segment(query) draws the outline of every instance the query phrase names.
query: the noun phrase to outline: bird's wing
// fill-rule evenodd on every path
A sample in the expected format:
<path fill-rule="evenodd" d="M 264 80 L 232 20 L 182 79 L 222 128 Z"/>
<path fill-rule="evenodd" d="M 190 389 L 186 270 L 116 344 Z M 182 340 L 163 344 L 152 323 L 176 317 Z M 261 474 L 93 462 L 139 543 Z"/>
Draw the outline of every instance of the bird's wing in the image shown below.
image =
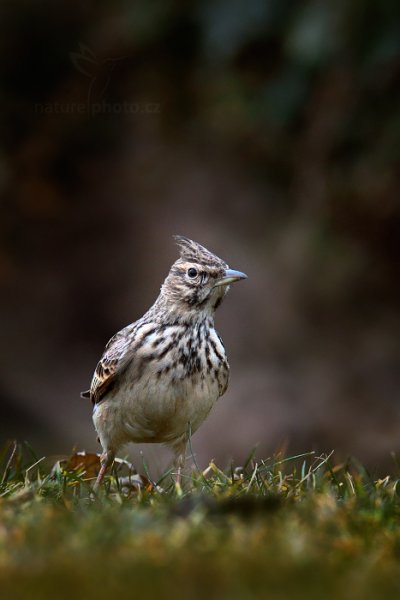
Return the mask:
<path fill-rule="evenodd" d="M 92 380 L 90 390 L 81 394 L 82 397 L 89 397 L 94 403 L 98 403 L 111 388 L 115 383 L 118 376 L 127 368 L 133 357 L 133 353 L 130 351 L 132 347 L 132 338 L 129 334 L 132 327 L 128 326 L 113 336 L 108 342 L 101 358 L 96 367 Z"/>

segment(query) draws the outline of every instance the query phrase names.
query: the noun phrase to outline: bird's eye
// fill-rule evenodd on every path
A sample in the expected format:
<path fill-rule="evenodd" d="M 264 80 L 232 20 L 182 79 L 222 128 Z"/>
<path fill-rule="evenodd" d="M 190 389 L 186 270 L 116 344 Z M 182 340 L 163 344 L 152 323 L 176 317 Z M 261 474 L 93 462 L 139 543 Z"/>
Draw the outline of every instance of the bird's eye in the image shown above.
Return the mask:
<path fill-rule="evenodd" d="M 194 268 L 189 268 L 187 272 L 188 276 L 191 278 L 192 278 L 196 277 L 198 273 L 196 269 Z"/>

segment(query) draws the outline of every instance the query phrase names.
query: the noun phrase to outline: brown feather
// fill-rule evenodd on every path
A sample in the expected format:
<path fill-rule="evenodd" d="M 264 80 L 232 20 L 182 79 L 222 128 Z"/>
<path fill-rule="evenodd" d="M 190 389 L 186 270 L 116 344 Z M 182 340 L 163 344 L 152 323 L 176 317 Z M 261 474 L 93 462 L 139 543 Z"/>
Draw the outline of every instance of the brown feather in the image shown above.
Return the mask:
<path fill-rule="evenodd" d="M 90 393 L 90 397 L 94 403 L 99 403 L 105 395 L 116 384 L 116 378 L 122 374 L 128 366 L 133 357 L 133 352 L 129 351 L 132 344 L 132 338 L 130 334 L 132 330 L 132 325 L 129 325 L 111 338 L 106 347 L 103 355 L 96 367 L 91 384 Z"/>

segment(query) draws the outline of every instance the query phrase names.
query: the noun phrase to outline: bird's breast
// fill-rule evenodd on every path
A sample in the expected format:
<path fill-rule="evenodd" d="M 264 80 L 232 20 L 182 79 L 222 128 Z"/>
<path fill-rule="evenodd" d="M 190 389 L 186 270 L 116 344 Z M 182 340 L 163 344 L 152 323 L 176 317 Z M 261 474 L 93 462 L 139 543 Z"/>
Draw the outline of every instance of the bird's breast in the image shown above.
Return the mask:
<path fill-rule="evenodd" d="M 193 433 L 205 419 L 217 400 L 227 389 L 229 374 L 229 368 L 223 344 L 213 326 L 207 321 L 190 328 L 182 326 L 165 327 L 159 334 L 153 331 L 137 350 L 134 359 L 126 371 L 116 390 L 110 393 L 107 403 L 118 403 L 121 425 L 130 441 L 147 442 L 167 442 L 172 441 L 186 432 L 189 426 Z"/>

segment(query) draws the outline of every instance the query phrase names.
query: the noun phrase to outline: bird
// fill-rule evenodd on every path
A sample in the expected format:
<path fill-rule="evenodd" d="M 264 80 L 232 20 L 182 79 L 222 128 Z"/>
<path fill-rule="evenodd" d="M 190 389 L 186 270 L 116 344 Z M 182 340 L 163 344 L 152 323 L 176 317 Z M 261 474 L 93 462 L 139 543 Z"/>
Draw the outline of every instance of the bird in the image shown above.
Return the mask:
<path fill-rule="evenodd" d="M 93 421 L 102 449 L 99 472 L 95 484 L 95 490 L 99 487 L 120 448 L 129 443 L 163 443 L 172 449 L 176 473 L 176 484 L 180 486 L 181 474 L 185 461 L 187 443 L 190 437 L 204 421 L 217 401 L 227 390 L 229 377 L 229 366 L 224 345 L 214 326 L 214 314 L 224 298 L 231 284 L 247 278 L 246 274 L 229 268 L 227 263 L 198 243 L 184 236 L 174 236 L 179 249 L 179 258 L 173 263 L 154 303 L 142 317 L 117 332 L 108 342 L 95 370 L 89 390 L 80 394 L 93 402 Z"/>

